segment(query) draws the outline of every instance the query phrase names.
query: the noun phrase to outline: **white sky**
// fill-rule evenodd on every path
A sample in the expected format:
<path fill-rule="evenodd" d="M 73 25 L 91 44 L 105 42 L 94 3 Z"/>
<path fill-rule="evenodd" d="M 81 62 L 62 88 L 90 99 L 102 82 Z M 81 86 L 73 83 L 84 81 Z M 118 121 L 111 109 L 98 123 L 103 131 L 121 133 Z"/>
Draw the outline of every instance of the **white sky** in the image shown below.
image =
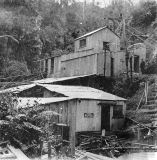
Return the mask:
<path fill-rule="evenodd" d="M 101 4 L 100 8 L 101 7 L 104 7 L 110 3 L 111 3 L 112 0 L 95 0 L 95 2 L 100 2 Z M 93 2 L 93 0 L 76 0 L 77 2 L 81 2 L 86 1 L 88 3 L 89 2 Z M 139 0 L 131 0 L 132 2 L 136 4 L 137 2 L 138 4 Z M 156 0 L 156 1 L 157 1 L 157 0 Z"/>

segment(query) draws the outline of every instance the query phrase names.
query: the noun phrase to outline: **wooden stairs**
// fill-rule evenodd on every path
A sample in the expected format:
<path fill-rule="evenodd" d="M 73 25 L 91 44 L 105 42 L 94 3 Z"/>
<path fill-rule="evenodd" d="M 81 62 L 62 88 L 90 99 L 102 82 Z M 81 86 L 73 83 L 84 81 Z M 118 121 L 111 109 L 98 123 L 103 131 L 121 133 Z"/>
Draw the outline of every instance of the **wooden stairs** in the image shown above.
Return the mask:
<path fill-rule="evenodd" d="M 145 115 L 150 117 L 151 118 L 151 122 L 152 126 L 157 126 L 157 79 L 156 77 L 156 82 L 153 84 L 151 86 L 148 90 L 147 101 L 147 103 L 142 106 L 137 112 L 141 113 L 145 113 Z"/>

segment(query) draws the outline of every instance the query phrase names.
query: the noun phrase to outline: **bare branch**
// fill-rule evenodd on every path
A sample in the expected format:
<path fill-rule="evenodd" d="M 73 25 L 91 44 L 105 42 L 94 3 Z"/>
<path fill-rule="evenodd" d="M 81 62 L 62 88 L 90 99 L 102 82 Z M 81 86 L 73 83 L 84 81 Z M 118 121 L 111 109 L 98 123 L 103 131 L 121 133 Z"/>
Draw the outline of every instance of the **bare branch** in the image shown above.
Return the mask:
<path fill-rule="evenodd" d="M 6 37 L 10 38 L 19 44 L 19 41 L 12 36 L 8 35 L 4 35 L 0 36 L 0 38 L 2 38 Z"/>

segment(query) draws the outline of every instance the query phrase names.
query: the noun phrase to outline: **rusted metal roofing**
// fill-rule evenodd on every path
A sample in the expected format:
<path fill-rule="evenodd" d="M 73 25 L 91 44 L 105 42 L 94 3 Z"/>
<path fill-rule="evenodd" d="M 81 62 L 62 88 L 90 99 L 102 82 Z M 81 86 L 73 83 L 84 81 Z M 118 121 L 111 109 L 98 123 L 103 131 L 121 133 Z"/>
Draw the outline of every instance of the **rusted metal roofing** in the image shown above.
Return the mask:
<path fill-rule="evenodd" d="M 51 83 L 52 85 L 52 83 L 64 81 L 69 80 L 80 78 L 91 76 L 95 75 L 93 73 L 92 75 L 88 75 L 78 76 L 67 77 L 55 78 L 47 78 L 39 80 L 33 81 L 32 82 L 32 83 L 36 83 L 47 84 Z"/>
<path fill-rule="evenodd" d="M 90 87 L 78 86 L 69 86 L 55 85 L 42 84 L 38 85 L 41 86 L 45 88 L 50 91 L 59 93 L 64 95 L 68 97 L 74 98 L 85 99 L 89 99 L 106 100 L 113 100 L 120 101 L 124 101 L 127 99 L 122 98 L 112 94 L 96 89 Z"/>
<path fill-rule="evenodd" d="M 75 39 L 76 40 L 89 36 L 97 32 L 106 28 L 107 28 L 112 32 L 118 37 L 120 37 L 118 35 L 109 28 L 106 26 L 104 27 L 102 27 L 88 33 L 83 35 L 84 36 L 81 36 Z"/>
<path fill-rule="evenodd" d="M 17 99 L 18 103 L 17 104 L 17 108 L 21 108 L 32 107 L 38 104 L 41 105 L 53 103 L 65 101 L 73 99 L 74 98 L 64 97 L 59 97 L 55 98 L 57 97 L 52 98 L 54 97 L 50 98 L 34 98 L 30 97 L 32 98 L 19 98 Z"/>

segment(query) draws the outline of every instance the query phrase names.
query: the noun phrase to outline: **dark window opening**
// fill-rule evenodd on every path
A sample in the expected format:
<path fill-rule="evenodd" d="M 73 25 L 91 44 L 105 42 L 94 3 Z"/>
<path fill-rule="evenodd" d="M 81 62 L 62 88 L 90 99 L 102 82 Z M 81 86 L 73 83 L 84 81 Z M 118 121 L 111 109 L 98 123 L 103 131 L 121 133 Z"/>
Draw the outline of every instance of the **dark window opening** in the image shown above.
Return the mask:
<path fill-rule="evenodd" d="M 48 70 L 48 59 L 46 59 L 45 62 L 45 71 L 47 74 Z"/>
<path fill-rule="evenodd" d="M 109 50 L 107 51 L 111 50 L 109 48 L 109 42 L 103 42 L 103 50 Z"/>
<path fill-rule="evenodd" d="M 139 56 L 134 56 L 134 71 L 135 73 L 139 73 Z"/>
<path fill-rule="evenodd" d="M 113 106 L 113 118 L 122 118 L 123 116 L 123 106 L 121 105 L 115 105 L 117 106 Z"/>
<path fill-rule="evenodd" d="M 57 134 L 62 136 L 63 141 L 64 140 L 69 141 L 69 135 L 70 127 L 68 126 L 60 126 L 58 123 L 57 126 Z M 63 146 L 67 146 L 68 144 L 68 143 L 64 141 L 63 144 Z"/>
<path fill-rule="evenodd" d="M 111 57 L 111 75 L 113 78 L 114 74 L 114 58 Z"/>
<path fill-rule="evenodd" d="M 82 39 L 81 41 L 80 39 L 80 48 L 82 48 L 86 46 L 86 39 Z"/>
<path fill-rule="evenodd" d="M 101 104 L 101 129 L 104 129 L 108 131 L 110 130 L 110 105 L 107 105 Z"/>
<path fill-rule="evenodd" d="M 51 58 L 51 73 L 54 73 L 54 58 Z"/>

